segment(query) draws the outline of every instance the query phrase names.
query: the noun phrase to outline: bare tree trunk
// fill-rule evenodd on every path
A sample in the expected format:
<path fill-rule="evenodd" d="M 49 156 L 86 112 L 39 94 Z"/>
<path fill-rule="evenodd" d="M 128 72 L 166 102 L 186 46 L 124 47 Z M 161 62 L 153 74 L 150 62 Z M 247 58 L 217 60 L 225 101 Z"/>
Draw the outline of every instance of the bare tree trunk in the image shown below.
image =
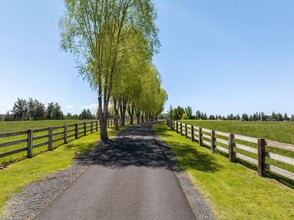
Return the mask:
<path fill-rule="evenodd" d="M 141 117 L 141 122 L 144 123 L 144 114 L 142 110 Z"/>
<path fill-rule="evenodd" d="M 128 112 L 128 113 L 130 117 L 130 124 L 133 125 L 134 117 L 134 106 L 132 103 L 130 106 L 129 104 L 127 108 Z"/>
<path fill-rule="evenodd" d="M 137 124 L 141 123 L 140 122 L 140 110 L 136 109 L 135 111 L 137 119 Z"/>
<path fill-rule="evenodd" d="M 115 130 L 119 130 L 119 124 L 118 120 L 119 116 L 119 112 L 117 103 L 117 99 L 114 98 L 113 100 L 114 102 L 114 113 L 115 111 L 114 120 Z"/>
<path fill-rule="evenodd" d="M 127 101 L 124 99 L 120 100 L 119 101 L 119 109 L 121 120 L 121 126 L 125 126 L 126 118 L 126 112 L 127 108 L 126 107 Z"/>
<path fill-rule="evenodd" d="M 100 128 L 100 138 L 102 142 L 108 141 L 107 126 L 107 111 L 106 113 L 102 111 L 102 89 L 99 88 L 98 95 L 98 113 Z M 105 116 L 106 114 L 106 118 Z"/>
<path fill-rule="evenodd" d="M 102 109 L 102 97 L 101 100 L 101 106 L 99 104 L 99 109 L 101 108 L 101 113 L 99 118 L 100 124 L 100 137 L 101 141 L 105 142 L 109 140 L 107 129 L 107 118 L 108 114 L 107 110 L 108 108 L 108 104 L 105 96 L 104 95 L 103 105 L 104 103 L 103 108 L 103 112 Z"/>

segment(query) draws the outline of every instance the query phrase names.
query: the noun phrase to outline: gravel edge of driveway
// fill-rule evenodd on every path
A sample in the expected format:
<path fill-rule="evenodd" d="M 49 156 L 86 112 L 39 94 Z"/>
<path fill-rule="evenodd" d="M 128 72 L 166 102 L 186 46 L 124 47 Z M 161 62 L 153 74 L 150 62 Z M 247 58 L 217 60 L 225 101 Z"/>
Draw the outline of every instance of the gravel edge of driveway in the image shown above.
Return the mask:
<path fill-rule="evenodd" d="M 89 166 L 81 164 L 76 161 L 74 161 L 72 165 L 68 168 L 60 171 L 55 172 L 47 176 L 43 180 L 31 183 L 22 189 L 21 191 L 14 194 L 12 196 L 8 201 L 3 213 L 0 217 L 1 220 L 16 220 L 33 219 L 45 208 L 56 198 L 78 177 L 89 167 Z"/>
<path fill-rule="evenodd" d="M 173 152 L 171 148 L 154 132 L 155 134 L 155 139 L 157 143 L 157 144 L 161 146 L 163 152 L 170 163 L 171 166 L 179 182 L 186 197 L 195 216 L 197 220 L 212 220 L 216 219 L 211 209 L 208 205 L 203 196 L 192 182 L 189 177 L 187 173 L 181 170 L 176 164 L 176 156 Z"/>
<path fill-rule="evenodd" d="M 56 198 L 78 177 L 89 167 L 87 163 L 87 157 L 91 158 L 91 154 L 95 153 L 95 149 L 91 151 L 82 159 L 86 159 L 82 164 L 79 160 L 75 160 L 69 168 L 50 174 L 44 179 L 38 182 L 34 182 L 23 188 L 20 192 L 16 193 L 8 200 L 7 205 L 4 211 L 4 215 L 0 216 L 0 220 L 14 220 L 33 219 Z M 211 211 L 204 198 L 195 187 L 186 173 L 180 170 L 176 165 L 176 156 L 168 145 L 153 131 L 155 141 L 161 148 L 177 178 L 197 220 L 211 220 L 215 219 Z M 107 151 L 107 147 L 103 146 Z"/>

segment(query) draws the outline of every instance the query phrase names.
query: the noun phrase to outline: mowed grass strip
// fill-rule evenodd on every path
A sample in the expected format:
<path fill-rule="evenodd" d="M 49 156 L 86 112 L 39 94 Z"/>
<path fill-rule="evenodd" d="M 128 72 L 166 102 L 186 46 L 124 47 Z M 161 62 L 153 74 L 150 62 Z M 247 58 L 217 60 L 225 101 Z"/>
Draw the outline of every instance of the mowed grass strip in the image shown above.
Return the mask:
<path fill-rule="evenodd" d="M 177 164 L 182 170 L 186 171 L 195 185 L 202 193 L 212 208 L 217 219 L 274 219 L 294 219 L 294 190 L 271 179 L 259 177 L 256 172 L 237 163 L 230 163 L 226 157 L 218 154 L 212 154 L 208 149 L 201 147 L 196 143 L 189 140 L 171 130 L 164 124 L 155 124 L 154 129 L 159 136 L 169 145 L 176 154 L 177 158 Z"/>
<path fill-rule="evenodd" d="M 95 133 L 81 138 L 70 143 L 65 145 L 63 145 L 53 151 L 49 151 L 45 153 L 36 156 L 30 159 L 26 159 L 22 161 L 10 165 L 5 169 L 0 171 L 0 213 L 2 212 L 6 202 L 11 195 L 21 190 L 25 186 L 33 182 L 44 179 L 48 174 L 61 170 L 68 168 L 72 163 L 75 157 L 77 152 L 83 154 L 87 152 L 91 149 L 96 146 L 97 142 L 99 139 L 99 133 Z M 113 137 L 117 135 L 119 131 L 109 130 L 109 137 Z"/>

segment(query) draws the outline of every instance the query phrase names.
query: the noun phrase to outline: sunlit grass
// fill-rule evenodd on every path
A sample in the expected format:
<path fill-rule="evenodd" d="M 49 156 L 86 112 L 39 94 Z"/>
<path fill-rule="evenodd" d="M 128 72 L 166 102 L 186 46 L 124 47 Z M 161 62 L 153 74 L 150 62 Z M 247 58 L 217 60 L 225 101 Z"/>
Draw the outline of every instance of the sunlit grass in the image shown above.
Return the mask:
<path fill-rule="evenodd" d="M 77 152 L 83 154 L 87 152 L 91 149 L 96 146 L 97 142 L 99 139 L 99 133 L 95 133 L 81 138 L 70 143 L 65 145 L 63 145 L 53 151 L 49 151 L 45 153 L 36 156 L 30 159 L 26 159 L 16 163 L 10 165 L 5 169 L 0 171 L 0 211 L 4 211 L 3 210 L 5 203 L 12 194 L 18 192 L 25 186 L 32 182 L 44 179 L 48 174 L 61 170 L 68 168 L 72 163 L 75 157 Z M 117 135 L 119 131 L 109 130 L 109 137 L 113 137 Z"/>
<path fill-rule="evenodd" d="M 256 172 L 237 163 L 230 163 L 226 157 L 218 154 L 212 154 L 208 149 L 201 147 L 196 143 L 189 140 L 167 128 L 163 123 L 155 125 L 154 129 L 161 138 L 163 138 L 176 154 L 177 158 L 177 164 L 182 170 L 186 171 L 195 185 L 201 192 L 209 203 L 218 219 L 274 219 L 294 219 L 294 190 L 271 179 L 259 177 Z"/>
<path fill-rule="evenodd" d="M 294 144 L 294 122 L 283 122 L 251 121 L 233 121 L 211 120 L 181 120 L 181 122 L 191 124 L 199 127 L 216 130 L 216 131 L 220 131 L 248 136 L 259 138 L 262 138 L 275 141 Z"/>

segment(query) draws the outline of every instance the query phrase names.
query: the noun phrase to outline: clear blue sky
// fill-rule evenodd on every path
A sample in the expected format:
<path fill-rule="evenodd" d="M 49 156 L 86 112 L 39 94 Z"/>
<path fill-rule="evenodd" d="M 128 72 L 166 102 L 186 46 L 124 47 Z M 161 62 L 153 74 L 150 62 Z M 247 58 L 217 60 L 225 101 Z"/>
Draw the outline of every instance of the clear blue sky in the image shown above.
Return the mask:
<path fill-rule="evenodd" d="M 169 98 L 166 104 L 166 110 L 171 106 L 192 106 L 194 114 L 197 109 L 212 114 L 232 114 L 251 113 L 258 111 L 262 111 L 270 115 L 272 111 L 294 114 L 294 102 L 292 97 L 294 92 L 294 1 L 262 0 L 248 0 L 244 1 L 226 0 L 200 0 L 155 0 L 158 16 L 157 24 L 160 30 L 160 37 L 162 45 L 161 52 L 153 59 L 162 76 L 163 86 L 167 91 Z M 61 105 L 64 112 L 80 113 L 83 108 L 90 107 L 95 111 L 97 100 L 96 93 L 89 88 L 88 83 L 83 81 L 78 75 L 72 55 L 62 52 L 59 47 L 59 37 L 58 20 L 63 10 L 63 0 L 36 0 L 22 1 L 2 0 L 0 8 L 0 113 L 4 113 L 11 108 L 15 99 L 33 97 L 46 104 L 52 101 L 57 102 Z"/>

